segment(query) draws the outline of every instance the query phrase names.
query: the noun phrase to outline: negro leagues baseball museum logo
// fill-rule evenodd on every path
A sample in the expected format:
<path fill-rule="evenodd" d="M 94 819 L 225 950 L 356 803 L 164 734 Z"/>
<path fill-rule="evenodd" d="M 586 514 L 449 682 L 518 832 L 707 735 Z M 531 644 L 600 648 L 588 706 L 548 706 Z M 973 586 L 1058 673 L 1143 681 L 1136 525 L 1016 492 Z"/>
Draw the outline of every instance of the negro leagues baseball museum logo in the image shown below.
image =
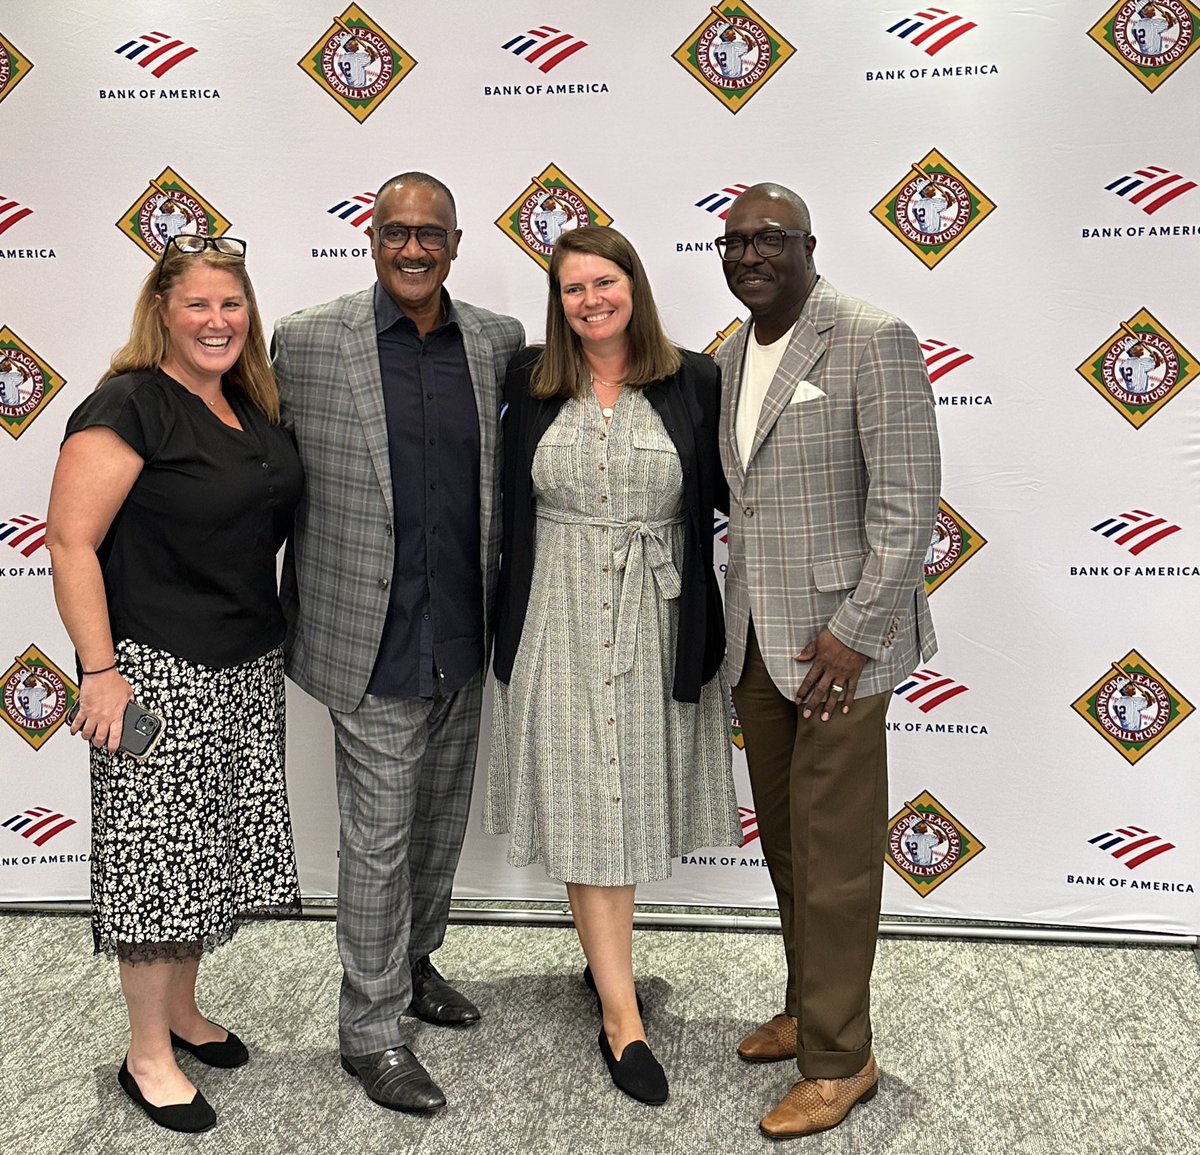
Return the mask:
<path fill-rule="evenodd" d="M 889 819 L 885 861 L 907 885 L 921 897 L 925 897 L 985 849 L 984 844 L 958 819 L 931 794 L 925 790 Z"/>
<path fill-rule="evenodd" d="M 1195 374 L 1196 359 L 1173 334 L 1146 309 L 1141 309 L 1126 321 L 1077 367 L 1077 371 L 1092 388 L 1135 428 L 1140 428 L 1182 392 Z"/>
<path fill-rule="evenodd" d="M 987 540 L 959 513 L 945 501 L 941 499 L 923 565 L 924 578 L 927 595 L 931 594 L 972 558 L 987 544 Z"/>
<path fill-rule="evenodd" d="M 35 750 L 39 749 L 64 722 L 66 714 L 78 696 L 78 687 L 34 645 L 29 645 L 0 678 L 0 718 Z"/>
<path fill-rule="evenodd" d="M 187 182 L 169 166 L 152 180 L 116 223 L 116 227 L 154 260 L 159 260 L 170 237 L 181 234 L 216 237 L 228 231 L 231 223 L 208 202 Z"/>
<path fill-rule="evenodd" d="M 908 172 L 870 212 L 877 220 L 928 268 L 932 269 L 970 234 L 996 207 L 985 194 L 935 148 L 912 166 Z"/>
<path fill-rule="evenodd" d="M 550 164 L 537 175 L 495 222 L 497 227 L 543 268 L 547 270 L 554 243 L 563 232 L 590 225 L 606 226 L 612 223 L 612 218 L 556 165 Z"/>
<path fill-rule="evenodd" d="M 66 383 L 64 378 L 14 332 L 6 325 L 0 328 L 0 426 L 14 439 L 19 438 Z"/>
<path fill-rule="evenodd" d="M 32 62 L 21 53 L 17 49 L 8 39 L 0 34 L 0 103 L 10 95 L 33 68 Z"/>
<path fill-rule="evenodd" d="M 1189 0 L 1118 0 L 1089 31 L 1088 35 L 1131 75 L 1152 92 L 1184 65 L 1200 44 L 1200 10 Z"/>
<path fill-rule="evenodd" d="M 741 328 L 743 323 L 740 318 L 736 318 L 723 328 L 716 331 L 714 339 L 704 348 L 703 352 L 711 356 L 715 356 L 720 347 Z"/>
<path fill-rule="evenodd" d="M 1112 666 L 1072 704 L 1073 709 L 1132 766 L 1151 751 L 1194 711 L 1194 706 L 1136 650 L 1132 650 Z"/>
<path fill-rule="evenodd" d="M 735 114 L 751 100 L 794 53 L 795 47 L 745 3 L 727 3 L 720 6 L 711 6 L 700 23 L 672 55 L 674 59 L 728 109 Z"/>
<path fill-rule="evenodd" d="M 366 120 L 410 73 L 418 62 L 391 36 L 356 4 L 351 4 L 330 26 L 297 64 L 333 99 L 360 123 Z"/>

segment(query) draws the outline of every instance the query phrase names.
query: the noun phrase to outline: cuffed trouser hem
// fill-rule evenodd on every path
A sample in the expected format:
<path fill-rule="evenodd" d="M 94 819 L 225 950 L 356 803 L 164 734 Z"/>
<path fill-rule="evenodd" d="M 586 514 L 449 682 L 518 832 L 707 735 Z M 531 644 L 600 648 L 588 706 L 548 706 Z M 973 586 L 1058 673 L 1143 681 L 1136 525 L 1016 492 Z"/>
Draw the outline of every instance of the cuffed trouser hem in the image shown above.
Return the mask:
<path fill-rule="evenodd" d="M 868 1040 L 862 1047 L 852 1052 L 832 1051 L 799 1051 L 797 1057 L 797 1067 L 806 1079 L 837 1079 L 850 1077 L 859 1073 L 866 1064 L 871 1053 L 871 1040 Z"/>

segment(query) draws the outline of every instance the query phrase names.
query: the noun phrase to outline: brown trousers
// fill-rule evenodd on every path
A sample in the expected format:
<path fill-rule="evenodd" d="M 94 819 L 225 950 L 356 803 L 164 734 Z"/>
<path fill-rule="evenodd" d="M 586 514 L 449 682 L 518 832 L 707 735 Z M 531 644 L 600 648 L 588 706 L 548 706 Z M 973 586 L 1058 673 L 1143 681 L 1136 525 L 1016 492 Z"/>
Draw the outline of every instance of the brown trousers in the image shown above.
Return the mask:
<path fill-rule="evenodd" d="M 887 692 L 855 701 L 848 716 L 838 712 L 823 723 L 818 713 L 806 720 L 793 700 L 781 694 L 767 671 L 751 624 L 742 676 L 732 695 L 741 726 L 762 845 L 779 906 L 788 971 L 785 1011 L 798 1019 L 798 1066 L 806 1078 L 845 1078 L 860 1071 L 872 1047 L 869 986 L 877 940 L 886 840 L 887 805 L 886 714 L 892 695 Z"/>

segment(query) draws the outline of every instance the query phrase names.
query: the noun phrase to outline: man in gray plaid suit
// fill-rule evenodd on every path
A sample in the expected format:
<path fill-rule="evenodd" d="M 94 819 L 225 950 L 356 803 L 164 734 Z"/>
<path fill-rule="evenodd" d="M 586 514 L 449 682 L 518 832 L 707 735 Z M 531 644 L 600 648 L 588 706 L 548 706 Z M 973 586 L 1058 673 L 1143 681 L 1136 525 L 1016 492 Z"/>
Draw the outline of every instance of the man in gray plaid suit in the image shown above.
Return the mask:
<path fill-rule="evenodd" d="M 340 828 L 338 940 L 343 969 L 339 1014 L 341 1063 L 373 1100 L 393 1109 L 430 1112 L 444 1105 L 444 1095 L 402 1040 L 401 1016 L 408 1013 L 435 1024 L 465 1026 L 480 1019 L 477 1008 L 444 980 L 428 958 L 443 942 L 452 887 L 468 815 L 500 542 L 499 386 L 509 359 L 525 342 L 519 322 L 449 298 L 443 286 L 461 240 L 451 191 L 427 173 L 407 173 L 385 182 L 375 201 L 370 237 L 378 280 L 372 287 L 285 317 L 275 329 L 275 361 L 286 423 L 295 435 L 305 470 L 305 492 L 285 557 L 282 598 L 288 616 L 287 671 L 297 684 L 328 707 L 333 721 Z"/>
<path fill-rule="evenodd" d="M 854 1104 L 874 1096 L 879 1075 L 871 1049 L 869 991 L 881 898 L 888 807 L 885 718 L 893 687 L 936 649 L 921 570 L 939 500 L 940 460 L 931 387 L 917 338 L 903 322 L 864 302 L 843 295 L 817 275 L 813 259 L 816 242 L 805 202 L 782 185 L 755 185 L 735 200 L 718 244 L 729 289 L 750 310 L 751 318 L 717 353 L 724 384 L 719 447 L 730 488 L 729 561 L 725 587 L 728 628 L 727 667 L 742 731 L 763 848 L 779 905 L 788 972 L 784 1011 L 746 1037 L 737 1050 L 749 1062 L 796 1059 L 802 1077 L 760 1124 L 774 1138 L 796 1137 L 838 1125 Z"/>

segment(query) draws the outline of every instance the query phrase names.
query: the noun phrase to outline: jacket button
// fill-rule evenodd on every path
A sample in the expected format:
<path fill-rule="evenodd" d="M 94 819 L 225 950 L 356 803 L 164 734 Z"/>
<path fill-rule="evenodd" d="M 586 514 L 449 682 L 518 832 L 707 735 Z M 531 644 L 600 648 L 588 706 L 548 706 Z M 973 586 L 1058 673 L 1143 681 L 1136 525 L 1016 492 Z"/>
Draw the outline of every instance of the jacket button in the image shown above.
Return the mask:
<path fill-rule="evenodd" d="M 389 583 L 388 579 L 384 578 L 380 578 L 377 583 L 379 588 L 383 590 L 388 588 Z"/>
<path fill-rule="evenodd" d="M 747 518 L 751 518 L 754 516 L 754 512 L 753 507 L 746 507 L 744 510 L 744 516 Z"/>

